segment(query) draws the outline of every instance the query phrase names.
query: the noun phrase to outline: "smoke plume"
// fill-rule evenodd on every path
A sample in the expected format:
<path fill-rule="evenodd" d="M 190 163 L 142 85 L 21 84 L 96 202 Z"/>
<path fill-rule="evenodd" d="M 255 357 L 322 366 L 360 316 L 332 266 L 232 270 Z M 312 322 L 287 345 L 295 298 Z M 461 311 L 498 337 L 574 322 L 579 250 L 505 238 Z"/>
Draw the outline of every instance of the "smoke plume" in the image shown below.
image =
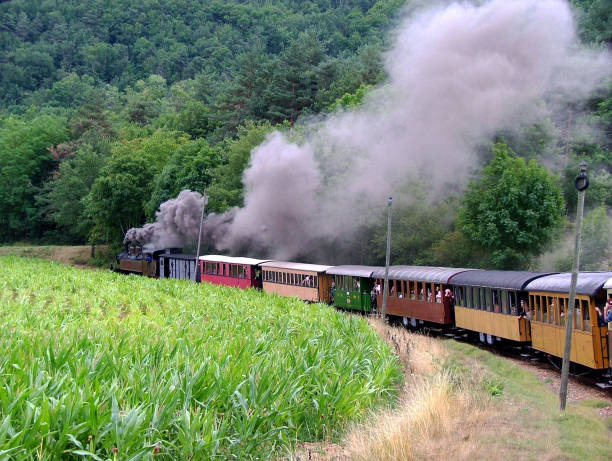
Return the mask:
<path fill-rule="evenodd" d="M 207 220 L 208 234 L 219 249 L 231 251 L 247 248 L 256 249 L 257 254 L 278 258 L 288 258 L 305 252 L 314 240 L 330 240 L 359 231 L 356 217 L 372 209 L 384 207 L 389 194 L 401 202 L 411 199 L 402 194 L 403 186 L 416 179 L 424 183 L 433 197 L 451 185 L 462 187 L 476 163 L 476 148 L 501 129 L 513 129 L 548 115 L 547 100 L 578 100 L 584 98 L 609 76 L 610 60 L 608 55 L 585 50 L 579 47 L 569 4 L 562 0 L 493 0 L 477 6 L 461 2 L 434 8 L 409 17 L 399 28 L 395 45 L 384 55 L 388 81 L 372 92 L 360 108 L 333 114 L 322 120 L 306 123 L 301 130 L 304 134 L 298 142 L 279 132 L 272 133 L 265 142 L 252 152 L 250 167 L 244 172 L 245 206 L 222 216 L 210 216 Z"/>
<path fill-rule="evenodd" d="M 145 244 L 151 244 L 155 247 L 160 248 L 183 247 L 186 242 L 191 242 L 197 238 L 200 224 L 202 209 L 205 205 L 205 198 L 196 191 L 184 190 L 179 193 L 177 198 L 169 200 L 161 204 L 159 209 L 156 213 L 156 222 L 147 224 L 141 228 L 133 228 L 128 230 L 124 238 L 124 242 L 136 241 Z"/>

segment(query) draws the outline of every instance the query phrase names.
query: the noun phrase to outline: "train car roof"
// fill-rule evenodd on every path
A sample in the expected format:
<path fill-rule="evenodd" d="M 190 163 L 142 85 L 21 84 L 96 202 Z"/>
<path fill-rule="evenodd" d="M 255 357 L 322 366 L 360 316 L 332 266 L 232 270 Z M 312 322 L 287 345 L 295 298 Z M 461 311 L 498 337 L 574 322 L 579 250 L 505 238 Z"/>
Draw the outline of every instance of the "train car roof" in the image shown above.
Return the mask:
<path fill-rule="evenodd" d="M 324 272 L 333 266 L 301 263 L 290 262 L 284 261 L 272 261 L 270 262 L 262 263 L 260 267 L 269 268 L 275 268 L 293 270 L 301 271 L 318 272 Z"/>
<path fill-rule="evenodd" d="M 424 281 L 438 283 L 447 283 L 452 276 L 462 272 L 472 270 L 472 269 L 438 267 L 424 266 L 389 266 L 389 278 L 399 280 L 403 280 Z M 384 278 L 385 272 L 385 268 L 381 267 L 372 272 L 372 277 Z"/>
<path fill-rule="evenodd" d="M 374 266 L 350 265 L 342 265 L 340 266 L 334 266 L 326 270 L 326 273 L 330 275 L 352 276 L 363 277 L 371 277 L 373 271 L 379 268 Z"/>
<path fill-rule="evenodd" d="M 263 263 L 273 261 L 271 260 L 262 260 L 244 257 L 234 257 L 222 255 L 206 255 L 201 257 L 198 259 L 213 262 L 218 262 L 234 264 L 254 265 L 258 265 Z"/>
<path fill-rule="evenodd" d="M 172 253 L 164 253 L 166 254 L 161 254 L 160 257 L 167 258 L 177 259 L 190 260 L 196 260 L 196 255 L 194 254 L 173 253 Z"/>
<path fill-rule="evenodd" d="M 609 278 L 605 284 L 604 284 L 603 288 L 606 289 L 612 289 L 612 278 Z"/>
<path fill-rule="evenodd" d="M 523 290 L 529 282 L 542 277 L 550 275 L 550 272 L 545 273 L 525 271 L 480 270 L 472 270 L 460 273 L 451 277 L 450 283 L 458 285 L 476 286 L 485 287 L 506 289 L 519 290 Z"/>
<path fill-rule="evenodd" d="M 533 281 L 527 285 L 526 289 L 530 291 L 544 291 L 564 293 L 569 293 L 571 281 L 571 273 L 559 273 L 557 274 L 549 275 Z M 578 275 L 576 290 L 577 294 L 592 296 L 594 295 L 609 282 L 612 277 L 612 272 L 580 272 Z"/>

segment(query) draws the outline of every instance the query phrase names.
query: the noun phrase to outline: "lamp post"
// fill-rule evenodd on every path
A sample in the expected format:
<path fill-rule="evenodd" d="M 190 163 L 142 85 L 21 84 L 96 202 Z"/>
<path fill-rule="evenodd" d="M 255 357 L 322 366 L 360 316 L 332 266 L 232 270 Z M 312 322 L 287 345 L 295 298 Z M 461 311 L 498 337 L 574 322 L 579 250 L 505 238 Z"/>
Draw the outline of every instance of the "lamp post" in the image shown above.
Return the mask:
<path fill-rule="evenodd" d="M 580 173 L 575 180 L 575 186 L 578 191 L 578 202 L 576 218 L 576 230 L 574 254 L 572 269 L 570 290 L 566 316 L 566 328 L 564 352 L 562 365 L 560 389 L 559 395 L 560 403 L 560 410 L 565 410 L 567 395 L 569 369 L 573 323 L 573 319 L 575 307 L 576 289 L 580 258 L 580 245 L 585 194 L 585 192 L 589 185 L 588 177 L 586 173 L 587 165 L 584 159 L 580 165 Z"/>
<path fill-rule="evenodd" d="M 389 288 L 388 287 L 388 278 L 390 259 L 391 235 L 391 215 L 392 199 L 391 195 L 388 199 L 388 212 L 387 235 L 386 258 L 385 273 L 383 291 L 382 316 L 382 318 L 386 320 L 386 312 Z"/>

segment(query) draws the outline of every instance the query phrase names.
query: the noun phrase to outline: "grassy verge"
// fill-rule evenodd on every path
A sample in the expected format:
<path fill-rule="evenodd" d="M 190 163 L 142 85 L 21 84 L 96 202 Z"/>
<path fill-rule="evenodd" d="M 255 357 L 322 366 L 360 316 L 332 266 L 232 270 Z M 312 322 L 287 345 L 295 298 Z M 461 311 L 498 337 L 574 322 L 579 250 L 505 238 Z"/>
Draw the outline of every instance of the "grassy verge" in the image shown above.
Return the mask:
<path fill-rule="evenodd" d="M 343 459 L 374 460 L 452 459 L 457 460 L 539 460 L 543 459 L 604 460 L 612 459 L 612 442 L 610 429 L 597 412 L 597 408 L 610 403 L 594 400 L 569 403 L 565 413 L 559 413 L 557 396 L 531 372 L 511 362 L 468 344 L 431 338 L 386 326 L 375 319 L 374 325 L 389 344 L 393 345 L 406 370 L 407 377 L 398 408 L 375 413 L 366 423 L 356 425 L 347 435 L 343 444 Z"/>
<path fill-rule="evenodd" d="M 67 246 L 15 244 L 8 246 L 0 246 L 0 256 L 6 256 L 10 255 L 24 257 L 34 257 L 51 260 L 71 265 L 85 265 L 101 267 L 108 267 L 109 263 L 114 262 L 114 253 L 105 245 L 94 247 L 94 256 L 92 257 L 92 246 Z"/>
<path fill-rule="evenodd" d="M 0 459 L 57 459 L 87 457 L 94 459 L 136 459 L 157 456 L 167 459 L 267 459 L 289 451 L 295 443 L 329 438 L 374 406 L 394 401 L 402 370 L 394 354 L 363 319 L 346 316 L 326 306 L 252 292 L 174 280 L 158 280 L 100 272 L 82 271 L 44 260 L 0 256 L 0 349 L 0 373 L 3 383 L 0 389 Z"/>
<path fill-rule="evenodd" d="M 450 363 L 462 363 L 471 368 L 480 370 L 493 380 L 503 385 L 503 394 L 500 398 L 506 423 L 504 427 L 515 429 L 516 433 L 499 437 L 494 434 L 485 435 L 483 439 L 490 442 L 509 458 L 516 457 L 527 459 L 546 459 L 607 460 L 612 459 L 612 447 L 611 434 L 605 420 L 597 414 L 597 407 L 607 404 L 605 402 L 589 400 L 568 403 L 565 413 L 559 411 L 558 395 L 547 386 L 539 381 L 533 373 L 516 365 L 511 362 L 468 344 L 449 341 L 448 346 L 450 352 L 449 359 Z"/>

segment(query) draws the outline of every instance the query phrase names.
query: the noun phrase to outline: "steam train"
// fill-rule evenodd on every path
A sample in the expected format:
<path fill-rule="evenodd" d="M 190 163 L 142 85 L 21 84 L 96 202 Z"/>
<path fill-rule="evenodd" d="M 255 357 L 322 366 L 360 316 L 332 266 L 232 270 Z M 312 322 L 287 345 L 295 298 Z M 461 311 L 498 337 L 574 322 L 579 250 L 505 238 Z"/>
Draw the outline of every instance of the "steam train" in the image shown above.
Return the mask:
<path fill-rule="evenodd" d="M 387 315 L 414 327 L 424 325 L 461 329 L 490 344 L 501 342 L 524 345 L 553 357 L 562 357 L 565 338 L 565 313 L 568 309 L 571 274 L 567 273 L 489 270 L 414 266 L 390 266 L 389 271 Z M 184 279 L 243 288 L 254 288 L 284 296 L 295 297 L 312 302 L 325 302 L 341 308 L 371 313 L 382 305 L 385 267 L 350 265 L 330 266 L 217 255 L 183 255 L 179 249 L 161 249 L 131 247 L 117 257 L 118 270 L 152 277 Z M 577 283 L 571 351 L 571 362 L 595 370 L 606 370 L 612 362 L 612 329 L 601 322 L 597 308 L 602 312 L 607 297 L 612 297 L 612 272 L 580 272 Z"/>

